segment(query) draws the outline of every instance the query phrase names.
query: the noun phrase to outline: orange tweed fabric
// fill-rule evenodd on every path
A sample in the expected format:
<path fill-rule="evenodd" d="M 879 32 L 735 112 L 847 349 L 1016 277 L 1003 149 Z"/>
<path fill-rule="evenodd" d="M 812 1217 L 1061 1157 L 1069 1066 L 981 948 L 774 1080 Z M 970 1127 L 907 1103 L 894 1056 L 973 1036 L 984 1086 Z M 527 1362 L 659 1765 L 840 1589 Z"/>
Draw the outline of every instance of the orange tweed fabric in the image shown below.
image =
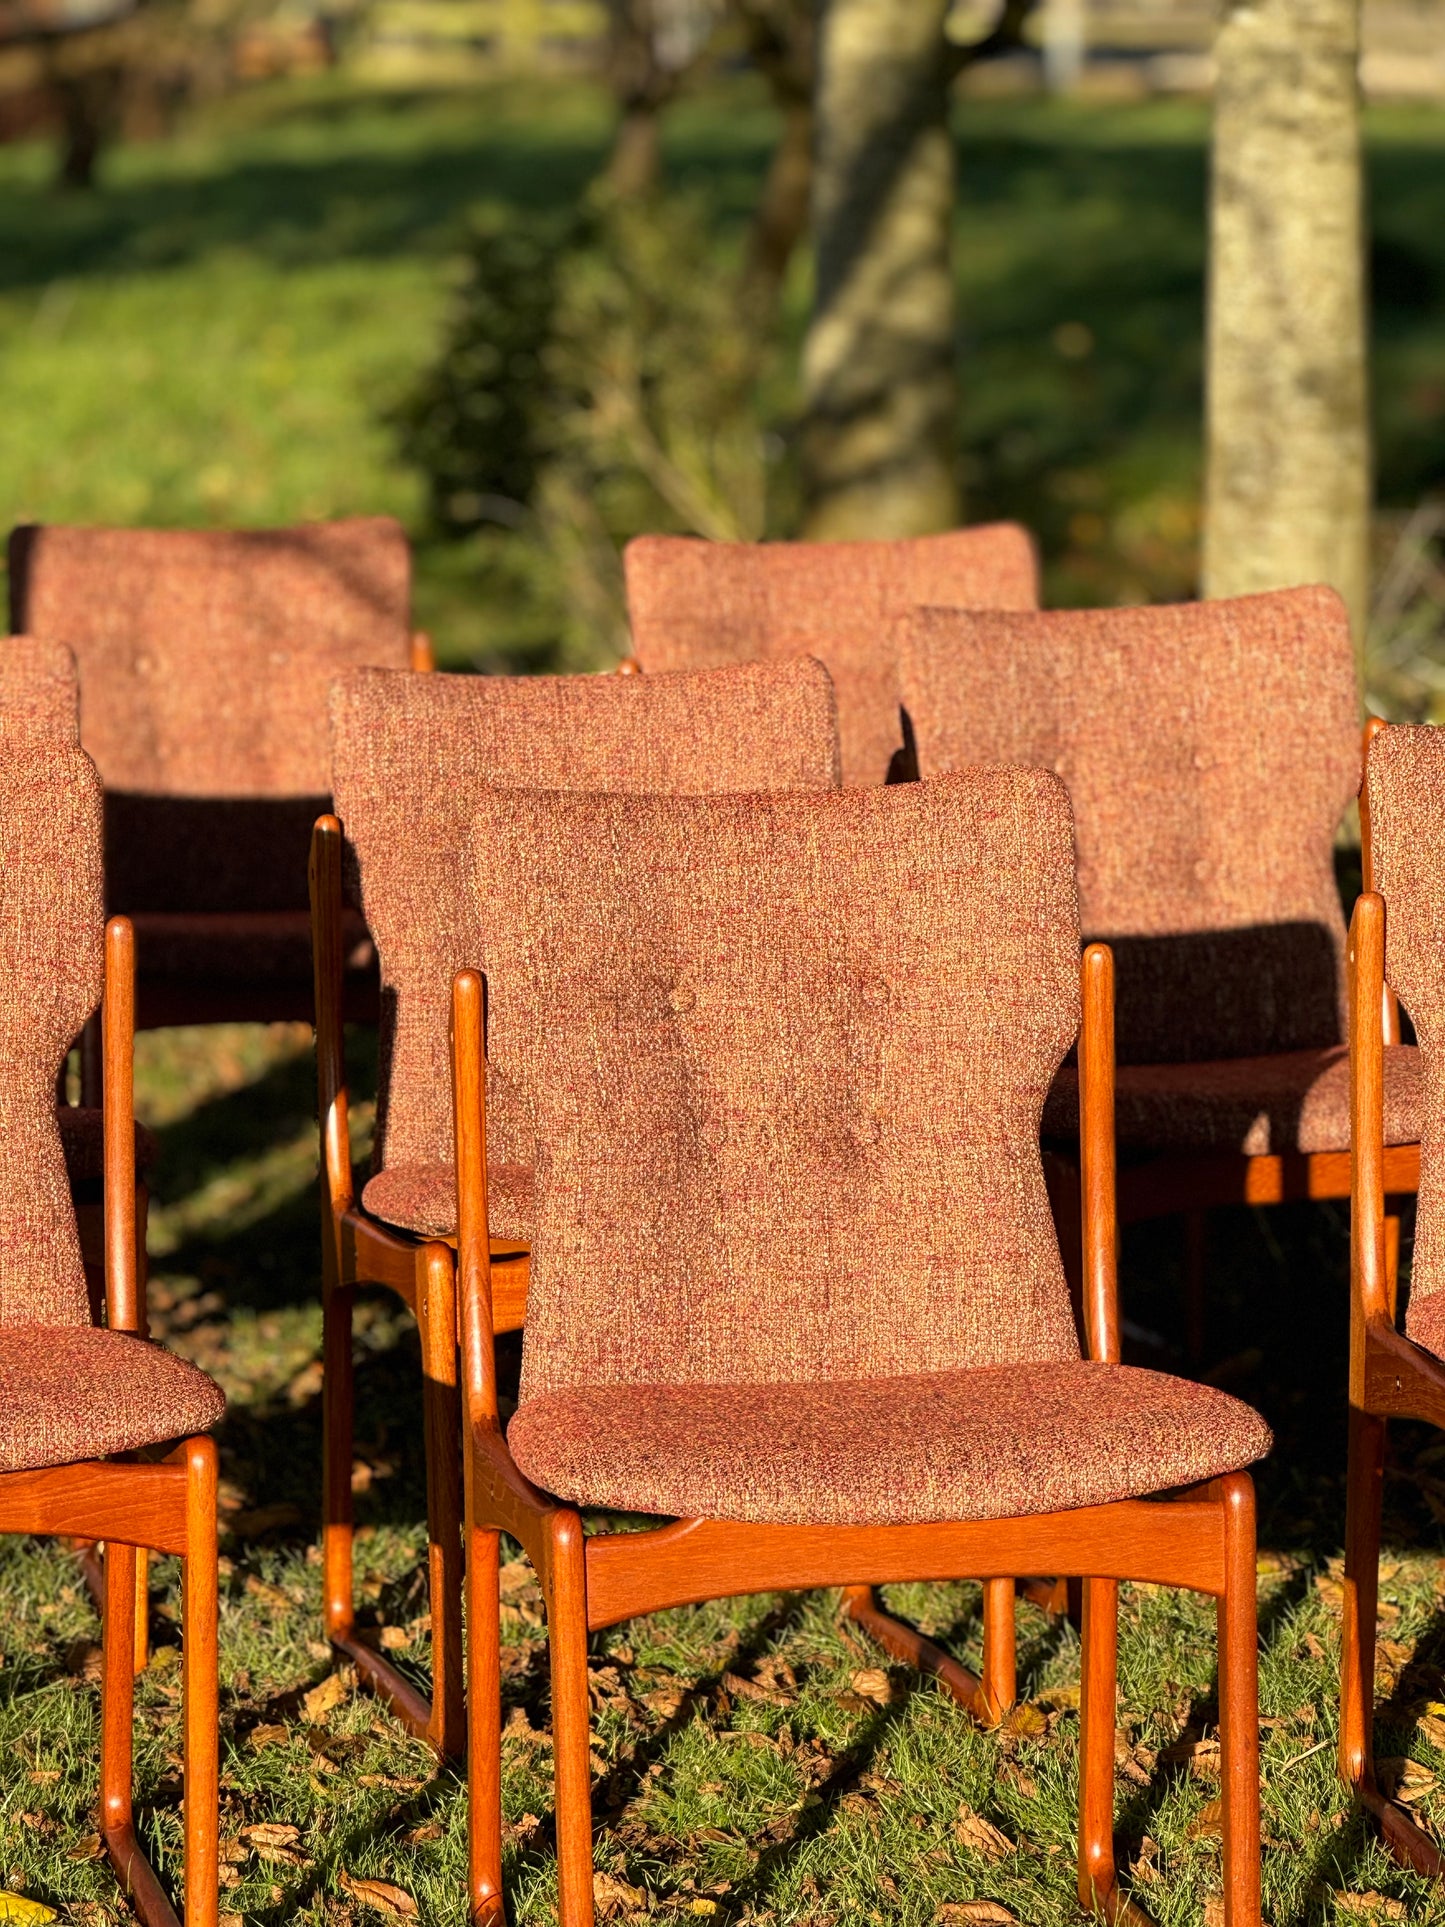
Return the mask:
<path fill-rule="evenodd" d="M 78 680 L 74 658 L 65 645 L 26 635 L 11 635 L 0 642 L 0 730 L 29 737 L 38 736 L 79 745 Z"/>
<path fill-rule="evenodd" d="M 58 1105 L 56 1114 L 68 1180 L 72 1186 L 102 1180 L 104 1173 L 103 1112 L 100 1108 Z M 148 1129 L 138 1123 L 135 1127 L 135 1151 L 137 1175 L 144 1176 L 154 1165 L 159 1153 L 158 1142 Z"/>
<path fill-rule="evenodd" d="M 624 1402 L 615 1387 L 572 1389 L 536 1397 L 523 1404 L 508 1427 L 508 1445 L 529 1478 L 551 1492 L 617 1508 L 683 1517 L 723 1517 L 763 1522 L 861 1525 L 1013 1517 L 1103 1503 L 1208 1479 L 1263 1457 L 1272 1445 L 1268 1427 L 1254 1410 L 1218 1390 L 1151 1371 L 1075 1360 L 823 1383 L 630 1386 Z"/>
<path fill-rule="evenodd" d="M 488 950 L 460 857 L 476 802 L 488 785 L 551 790 L 696 792 L 832 788 L 838 777 L 834 702 L 827 673 L 811 660 L 675 676 L 486 677 L 358 672 L 339 681 L 332 697 L 332 773 L 338 814 L 345 827 L 353 887 L 377 944 L 383 978 L 381 1084 L 374 1167 L 451 1166 L 453 1141 L 449 1049 L 450 983 L 457 969 L 483 964 Z M 495 1092 L 490 1144 L 498 1164 L 530 1165 L 530 1134 L 514 1099 L 500 1085 Z M 525 1194 L 512 1187 L 497 1197 L 497 1235 L 526 1237 L 531 1229 Z M 430 1204 L 422 1216 L 388 1219 L 433 1234 L 454 1228 L 454 1199 L 441 1227 Z M 384 1195 L 388 1212 L 411 1209 L 403 1182 Z M 379 1208 L 384 1194 L 372 1191 L 368 1208 Z"/>
<path fill-rule="evenodd" d="M 1068 784 L 1077 823 L 1081 919 L 1085 936 L 1113 943 L 1117 970 L 1117 1047 L 1120 1064 L 1189 1063 L 1329 1047 L 1344 1038 L 1343 923 L 1332 864 L 1333 832 L 1358 785 L 1360 761 L 1354 658 L 1343 604 L 1328 588 L 1307 588 L 1200 604 L 1023 615 L 920 610 L 898 624 L 900 675 L 923 776 L 980 762 L 1024 762 L 1055 770 Z"/>
<path fill-rule="evenodd" d="M 363 1207 L 381 1221 L 410 1230 L 424 1237 L 445 1238 L 455 1234 L 457 1224 L 456 1170 L 453 1162 L 393 1165 L 370 1177 L 362 1192 Z M 489 1227 L 494 1236 L 528 1238 L 534 1222 L 534 1175 L 530 1166 L 491 1162 L 488 1169 Z"/>
<path fill-rule="evenodd" d="M 0 1326 L 88 1324 L 89 1304 L 56 1113 L 56 1079 L 64 1057 L 99 1000 L 103 976 L 101 791 L 94 767 L 80 750 L 58 742 L 29 747 L 8 741 L 0 763 L 0 1145 Z"/>
<path fill-rule="evenodd" d="M 305 909 L 308 832 L 328 793 L 326 694 L 338 670 L 362 664 L 402 667 L 409 659 L 409 550 L 401 526 L 388 517 L 263 531 L 166 531 L 48 526 L 17 528 L 10 542 L 12 621 L 69 645 L 79 662 L 83 743 L 100 768 L 107 789 L 107 880 L 111 909 L 173 911 Z"/>
<path fill-rule="evenodd" d="M 1425 1315 L 1438 1298 L 1445 1305 L 1445 1024 L 1445 730 L 1429 726 L 1392 727 L 1379 733 L 1371 743 L 1367 771 L 1367 795 L 1373 843 L 1374 881 L 1386 902 L 1386 973 L 1416 1030 L 1423 1074 L 1421 1176 L 1406 1327 L 1411 1336 L 1444 1356 L 1445 1314 Z"/>
<path fill-rule="evenodd" d="M 195 1366 L 140 1338 L 109 1330 L 72 1325 L 59 1328 L 31 1325 L 0 1331 L 0 1471 L 32 1469 L 82 1461 L 207 1430 L 223 1417 L 226 1402 L 220 1388 Z"/>
<path fill-rule="evenodd" d="M 1247 1156 L 1348 1151 L 1350 1144 L 1349 1063 L 1346 1046 L 1206 1063 L 1119 1066 L 1116 1079 L 1115 1135 L 1121 1147 L 1187 1151 L 1235 1150 Z M 1387 1144 L 1409 1144 L 1419 1141 L 1422 1118 L 1422 1083 L 1418 1050 L 1412 1046 L 1392 1046 L 1385 1052 L 1385 1127 Z M 1078 1075 L 1074 1065 L 1063 1066 L 1045 1105 L 1043 1129 L 1048 1138 L 1078 1137 Z"/>
<path fill-rule="evenodd" d="M 651 534 L 630 542 L 623 557 L 635 656 L 646 672 L 712 668 L 731 662 L 813 654 L 827 665 L 837 689 L 844 783 L 851 787 L 883 783 L 903 740 L 890 620 L 914 605 L 1028 610 L 1038 607 L 1038 567 L 1031 537 L 1016 524 L 997 524 L 915 539 L 819 543 L 724 543 Z"/>
<path fill-rule="evenodd" d="M 1077 933 L 1068 799 L 1051 775 L 1017 770 L 828 795 L 644 798 L 488 793 L 479 804 L 470 852 L 489 949 L 489 1060 L 531 1098 L 537 1138 L 537 1212 L 522 1395 L 601 1385 L 797 1382 L 1078 1357 L 1077 1339 L 1042 1177 L 1037 1128 L 1046 1087 L 1078 1028 Z"/>

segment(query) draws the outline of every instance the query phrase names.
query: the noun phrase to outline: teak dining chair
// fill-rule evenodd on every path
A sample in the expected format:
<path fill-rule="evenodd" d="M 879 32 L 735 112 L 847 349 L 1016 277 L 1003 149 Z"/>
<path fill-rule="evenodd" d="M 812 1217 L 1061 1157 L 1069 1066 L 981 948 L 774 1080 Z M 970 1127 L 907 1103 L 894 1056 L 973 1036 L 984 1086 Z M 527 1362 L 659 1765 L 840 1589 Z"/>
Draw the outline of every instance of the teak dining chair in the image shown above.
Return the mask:
<path fill-rule="evenodd" d="M 185 1786 L 184 1870 L 186 1927 L 213 1927 L 217 1917 L 217 1675 L 216 1454 L 206 1432 L 225 1410 L 220 1389 L 198 1369 L 146 1341 L 137 1259 L 132 1091 L 134 948 L 131 926 L 120 917 L 102 926 L 102 794 L 93 766 L 79 750 L 58 742 L 29 747 L 10 742 L 0 763 L 0 1128 L 5 1148 L 0 1185 L 0 1530 L 106 1541 L 99 1828 L 112 1864 L 146 1927 L 175 1927 L 176 1915 L 135 1836 L 132 1805 L 132 1731 L 137 1547 L 179 1554 L 183 1562 Z M 64 1054 L 100 1000 L 105 1058 L 105 1328 L 93 1324 L 55 1115 L 53 1089 Z M 179 1438 L 184 1440 L 165 1461 L 134 1463 L 116 1457 Z"/>
<path fill-rule="evenodd" d="M 1353 1171 L 1351 1257 L 1352 1287 L 1348 1500 L 1344 1590 L 1339 1772 L 1379 1823 L 1394 1857 L 1430 1876 L 1445 1875 L 1445 1857 L 1434 1840 L 1378 1787 L 1373 1758 L 1374 1680 L 1382 1494 L 1387 1420 L 1405 1416 L 1445 1428 L 1445 1283 L 1440 1162 L 1445 1133 L 1445 730 L 1424 726 L 1383 728 L 1368 748 L 1365 793 L 1374 888 L 1358 899 L 1351 926 Z M 1420 1185 L 1408 1306 L 1400 1329 L 1397 1298 L 1398 1222 L 1386 1214 L 1390 1180 L 1386 1125 L 1386 1062 L 1380 1017 L 1386 984 L 1413 1020 L 1421 1058 L 1424 1095 Z"/>
<path fill-rule="evenodd" d="M 487 954 L 488 932 L 476 919 L 461 867 L 466 828 L 485 786 L 686 791 L 837 787 L 835 703 L 826 670 L 805 660 L 694 675 L 521 677 L 426 676 L 360 670 L 338 682 L 332 698 L 332 774 L 338 814 L 317 822 L 312 857 L 324 1238 L 325 1414 L 325 1596 L 328 1633 L 405 1722 L 448 1754 L 462 1748 L 459 1442 L 454 1266 L 456 1181 L 451 1145 L 448 986 L 454 971 Z M 394 1289 L 417 1314 L 423 1354 L 430 1545 L 433 1689 L 430 1705 L 385 1659 L 356 1638 L 352 1575 L 352 1303 L 356 1287 L 370 1282 Z M 376 938 L 382 977 L 381 1078 L 372 1175 L 358 1198 L 351 1164 L 341 1010 L 343 868 L 351 896 Z M 531 1142 L 515 1101 L 493 1134 L 493 1299 L 498 1331 L 519 1330 L 524 1317 L 532 1211 Z"/>
<path fill-rule="evenodd" d="M 1112 943 L 1118 976 L 1117 1128 L 1120 1220 L 1186 1213 L 1190 1249 L 1189 1352 L 1203 1353 L 1203 1212 L 1217 1205 L 1347 1196 L 1350 1178 L 1344 924 L 1333 866 L 1333 835 L 1359 785 L 1361 756 L 1353 649 L 1343 604 L 1322 586 L 1189 605 L 1012 615 L 919 610 L 899 623 L 900 678 L 924 776 L 982 761 L 1027 763 L 1056 770 L 1070 790 L 1078 831 L 1080 916 L 1085 937 Z M 1419 1173 L 1420 1073 L 1414 1047 L 1396 1046 L 1385 1054 L 1387 1181 L 1392 1194 L 1414 1191 Z M 1044 1111 L 1045 1136 L 1063 1148 L 1075 1137 L 1077 1073 L 1066 1065 Z"/>
<path fill-rule="evenodd" d="M 827 666 L 837 691 L 843 782 L 853 788 L 915 773 L 900 721 L 897 676 L 890 632 L 892 619 L 914 604 L 1027 610 L 1038 605 L 1038 564 L 1031 535 L 1015 524 L 995 524 L 913 539 L 815 543 L 785 542 L 753 544 L 645 534 L 628 543 L 624 558 L 634 666 L 647 672 L 708 669 L 736 662 L 812 654 Z"/>
<path fill-rule="evenodd" d="M 928 785 L 760 799 L 604 798 L 491 792 L 476 811 L 469 863 L 487 933 L 487 1066 L 483 1074 L 482 977 L 461 972 L 453 987 L 457 1169 L 466 1397 L 472 1919 L 501 1922 L 498 1544 L 504 1530 L 530 1557 L 544 1588 L 552 1677 L 553 1758 L 562 1927 L 593 1921 L 587 1644 L 589 1632 L 661 1608 L 727 1594 L 1044 1570 L 1084 1574 L 1083 1690 L 1078 1874 L 1081 1900 L 1120 1918 L 1126 1910 L 1112 1855 L 1117 1584 L 1128 1576 L 1212 1593 L 1219 1600 L 1226 1920 L 1253 1927 L 1259 1918 L 1253 1485 L 1244 1468 L 1269 1448 L 1264 1422 L 1227 1394 L 1120 1364 L 1115 1296 L 1108 950 L 1092 946 L 1082 961 L 1083 1145 L 1089 1356 L 1082 1358 L 1048 1203 L 1038 1142 L 1039 1115 L 1053 1073 L 1081 1027 L 1080 970 L 1069 801 L 1056 778 L 1027 770 L 976 771 Z M 485 1171 L 487 1076 L 528 1091 L 537 1140 L 537 1220 L 519 1406 L 503 1437 L 496 1400 Z M 671 1521 L 652 1530 L 584 1533 L 579 1507 L 641 1511 Z"/>
<path fill-rule="evenodd" d="M 325 694 L 333 677 L 355 664 L 403 667 L 411 660 L 409 550 L 401 526 L 387 517 L 272 530 L 190 531 L 28 526 L 13 531 L 9 549 L 12 625 L 66 643 L 78 659 L 83 742 L 106 782 L 107 908 L 132 916 L 138 944 L 138 1022 L 141 1026 L 234 1020 L 311 1019 L 312 980 L 304 870 L 310 827 L 328 801 Z M 356 1014 L 375 1014 L 375 977 L 364 929 L 350 928 L 349 1000 Z"/>

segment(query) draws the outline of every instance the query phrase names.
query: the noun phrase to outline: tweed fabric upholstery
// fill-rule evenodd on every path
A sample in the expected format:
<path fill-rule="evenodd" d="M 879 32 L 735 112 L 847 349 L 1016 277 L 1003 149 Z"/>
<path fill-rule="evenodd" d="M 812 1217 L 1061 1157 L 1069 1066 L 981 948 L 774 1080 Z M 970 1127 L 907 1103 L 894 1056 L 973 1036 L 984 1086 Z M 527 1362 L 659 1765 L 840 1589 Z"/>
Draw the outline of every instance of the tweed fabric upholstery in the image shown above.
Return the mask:
<path fill-rule="evenodd" d="M 453 1163 L 394 1165 L 373 1175 L 362 1190 L 362 1205 L 370 1214 L 388 1224 L 429 1238 L 449 1238 L 457 1232 L 456 1170 Z M 493 1237 L 530 1241 L 534 1226 L 534 1174 L 530 1166 L 492 1162 L 488 1170 L 489 1229 Z"/>
<path fill-rule="evenodd" d="M 1028 610 L 1038 607 L 1038 563 L 1030 535 L 1015 524 L 996 524 L 913 539 L 817 543 L 723 543 L 673 536 L 643 535 L 627 545 L 624 562 L 635 657 L 646 672 L 713 668 L 725 663 L 811 654 L 826 663 L 837 690 L 844 784 L 851 787 L 883 783 L 903 740 L 890 620 L 914 605 Z"/>
<path fill-rule="evenodd" d="M 919 785 L 818 795 L 647 798 L 488 793 L 479 804 L 470 852 L 488 942 L 489 1062 L 528 1095 L 537 1131 L 537 1208 L 521 1397 L 599 1386 L 789 1383 L 1078 1358 L 1077 1338 L 1042 1177 L 1037 1131 L 1045 1091 L 1078 1027 L 1077 934 L 1069 809 L 1061 784 L 1044 772 L 1001 770 Z"/>
<path fill-rule="evenodd" d="M 225 1399 L 219 1387 L 197 1367 L 136 1336 L 88 1326 L 29 1326 L 0 1329 L 0 1471 L 42 1468 L 92 1459 L 210 1429 L 224 1415 Z"/>
<path fill-rule="evenodd" d="M 1109 1502 L 1204 1480 L 1251 1463 L 1270 1450 L 1270 1431 L 1255 1411 L 1218 1390 L 1150 1371 L 1076 1360 L 819 1383 L 633 1386 L 624 1401 L 613 1387 L 571 1389 L 534 1398 L 521 1406 L 508 1428 L 508 1446 L 527 1477 L 565 1500 L 659 1514 L 793 1524 L 863 1525 L 1015 1517 Z"/>
<path fill-rule="evenodd" d="M 88 1324 L 89 1305 L 54 1098 L 57 1076 L 69 1048 L 99 1001 L 103 976 L 101 795 L 96 770 L 82 751 L 57 741 L 31 746 L 8 742 L 0 759 L 0 1145 L 0 1326 Z"/>
<path fill-rule="evenodd" d="M 328 794 L 326 692 L 337 671 L 360 664 L 402 667 L 409 661 L 409 553 L 403 530 L 392 518 L 379 517 L 264 531 L 166 531 L 48 526 L 16 529 L 9 545 L 13 621 L 70 645 L 79 663 L 82 740 L 99 767 L 107 789 L 109 904 L 116 911 L 305 910 L 308 833 Z"/>
<path fill-rule="evenodd" d="M 1188 1152 L 1235 1151 L 1250 1157 L 1291 1152 L 1310 1154 L 1350 1150 L 1349 1054 L 1345 1046 L 1328 1049 L 1204 1063 L 1120 1066 L 1116 1074 L 1115 1134 L 1120 1147 Z M 1419 1141 L 1422 1112 L 1422 1083 L 1418 1049 L 1412 1046 L 1390 1046 L 1385 1051 L 1385 1132 L 1388 1145 L 1410 1144 Z M 1043 1130 L 1046 1138 L 1078 1138 L 1078 1075 L 1074 1065 L 1063 1066 L 1045 1104 Z"/>
<path fill-rule="evenodd" d="M 1422 1066 L 1421 1170 L 1406 1330 L 1444 1357 L 1445 1312 L 1426 1312 L 1445 1298 L 1445 1035 L 1445 731 L 1429 725 L 1381 730 L 1370 745 L 1366 778 L 1375 883 L 1386 903 L 1386 976 L 1414 1024 Z"/>
<path fill-rule="evenodd" d="M 1085 936 L 1115 947 L 1119 1063 L 1200 1062 L 1329 1047 L 1344 1040 L 1343 924 L 1332 864 L 1332 835 L 1359 782 L 1358 704 L 1352 647 L 1343 605 L 1331 589 L 1306 588 L 1200 604 L 1032 615 L 920 610 L 899 623 L 900 677 L 923 776 L 979 762 L 1024 762 L 1055 770 L 1068 784 L 1077 824 L 1081 919 Z"/>
<path fill-rule="evenodd" d="M 96 1107 L 58 1105 L 56 1114 L 67 1177 L 72 1186 L 102 1180 L 104 1175 L 103 1111 Z M 153 1134 L 138 1122 L 135 1126 L 135 1155 L 137 1175 L 142 1177 L 153 1168 L 159 1154 L 159 1146 Z"/>
<path fill-rule="evenodd" d="M 0 642 L 0 730 L 6 734 L 59 740 L 75 747 L 79 742 L 79 696 L 75 659 L 65 645 L 28 635 L 11 635 Z"/>
<path fill-rule="evenodd" d="M 451 1165 L 450 985 L 456 970 L 485 963 L 489 933 L 465 884 L 462 848 L 477 800 L 488 785 L 546 790 L 703 792 L 833 788 L 838 780 L 835 706 L 827 673 L 814 662 L 804 660 L 691 675 L 644 677 L 490 677 L 359 672 L 339 680 L 332 695 L 332 766 L 337 812 L 345 827 L 352 888 L 377 943 L 382 975 L 381 1077 L 373 1168 Z M 530 1165 L 530 1132 L 515 1095 L 500 1080 L 493 1094 L 489 1144 L 499 1165 Z M 513 1218 L 496 1228 L 504 1236 L 527 1236 L 527 1227 Z"/>

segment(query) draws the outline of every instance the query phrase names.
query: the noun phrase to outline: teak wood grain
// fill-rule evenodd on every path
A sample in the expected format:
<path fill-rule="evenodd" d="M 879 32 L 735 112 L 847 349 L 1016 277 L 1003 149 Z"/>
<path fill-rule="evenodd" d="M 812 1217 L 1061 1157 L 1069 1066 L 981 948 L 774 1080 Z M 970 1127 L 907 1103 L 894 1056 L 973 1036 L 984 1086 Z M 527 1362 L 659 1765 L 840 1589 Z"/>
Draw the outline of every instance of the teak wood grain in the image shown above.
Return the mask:
<path fill-rule="evenodd" d="M 974 1695 L 985 1713 L 1013 1694 L 1012 1577 L 1046 1569 L 1083 1578 L 1084 1672 L 1078 1891 L 1082 1906 L 1116 1922 L 1144 1919 L 1120 1887 L 1112 1846 L 1118 1580 L 1126 1577 L 1184 1586 L 1216 1597 L 1219 1629 L 1225 1920 L 1228 1927 L 1260 1927 L 1254 1486 L 1240 1471 L 1173 1498 L 1145 1499 L 1014 1519 L 864 1527 L 756 1524 L 689 1518 L 647 1531 L 585 1535 L 578 1511 L 534 1487 L 510 1457 L 498 1415 L 486 1181 L 486 1089 L 480 977 L 462 971 L 453 988 L 452 1040 L 462 1340 L 469 1657 L 469 1918 L 496 1927 L 505 1920 L 501 1854 L 497 1545 L 502 1530 L 516 1537 L 537 1572 L 546 1605 L 551 1664 L 557 1849 L 561 1927 L 591 1927 L 593 1918 L 587 1641 L 589 1632 L 656 1609 L 734 1594 L 838 1584 L 857 1592 L 889 1581 L 978 1576 L 995 1598 L 994 1651 Z M 1083 959 L 1082 1110 L 1086 1307 L 1091 1356 L 1117 1355 L 1116 1218 L 1112 1194 L 1112 959 L 1104 946 L 1091 946 Z"/>

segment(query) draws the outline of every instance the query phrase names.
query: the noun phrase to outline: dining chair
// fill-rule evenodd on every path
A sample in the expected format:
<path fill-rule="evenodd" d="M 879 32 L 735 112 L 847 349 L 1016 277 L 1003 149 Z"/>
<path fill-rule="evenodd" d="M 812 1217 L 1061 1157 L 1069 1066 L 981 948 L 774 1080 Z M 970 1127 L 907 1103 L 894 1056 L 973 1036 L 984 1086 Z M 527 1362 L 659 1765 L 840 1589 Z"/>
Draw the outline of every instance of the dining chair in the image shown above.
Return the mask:
<path fill-rule="evenodd" d="M 475 799 L 491 784 L 564 789 L 699 791 L 837 787 L 838 759 L 833 689 L 819 664 L 802 659 L 691 675 L 482 677 L 359 670 L 339 680 L 332 695 L 332 778 L 337 812 L 317 821 L 311 857 L 324 1239 L 324 1583 L 327 1633 L 405 1723 L 447 1754 L 460 1752 L 464 1727 L 460 1610 L 460 1416 L 457 1387 L 454 1252 L 456 1229 L 448 1041 L 450 977 L 485 951 L 490 934 L 475 918 L 460 861 Z M 352 1298 L 364 1283 L 394 1289 L 418 1316 L 423 1361 L 432 1628 L 431 1702 L 357 1635 L 352 1580 Z M 357 1196 L 349 1138 L 341 979 L 347 897 L 375 935 L 381 970 L 380 1084 L 371 1175 Z M 494 1299 L 498 1330 L 518 1330 L 524 1320 L 532 1217 L 531 1141 L 517 1097 L 499 1113 L 492 1164 Z"/>
<path fill-rule="evenodd" d="M 1015 524 L 991 524 L 926 537 L 872 541 L 740 543 L 656 535 L 639 536 L 629 543 L 623 556 L 635 666 L 646 672 L 708 669 L 735 662 L 812 654 L 830 670 L 837 694 L 843 782 L 851 788 L 916 774 L 900 720 L 891 620 L 914 604 L 1029 610 L 1038 605 L 1038 565 L 1033 539 Z"/>
<path fill-rule="evenodd" d="M 1347 1520 L 1344 1583 L 1339 1764 L 1341 1776 L 1376 1819 L 1393 1856 L 1427 1876 L 1445 1875 L 1445 1859 L 1436 1841 L 1380 1789 L 1373 1756 L 1374 1685 L 1382 1495 L 1388 1419 L 1405 1416 L 1445 1429 L 1445 1280 L 1440 1163 L 1445 1127 L 1445 731 L 1427 725 L 1381 729 L 1369 746 L 1364 797 L 1372 882 L 1355 906 L 1350 933 L 1353 1181 L 1351 1235 L 1351 1326 Z M 1388 1050 L 1379 1014 L 1389 995 L 1397 996 L 1413 1023 L 1421 1059 L 1423 1094 L 1421 1173 L 1407 1306 L 1401 1321 L 1398 1289 L 1399 1227 L 1387 1204 L 1391 1186 L 1387 1118 Z"/>
<path fill-rule="evenodd" d="M 82 740 L 106 783 L 107 908 L 130 915 L 138 933 L 138 1025 L 311 1018 L 311 968 L 305 866 L 311 824 L 328 803 L 326 693 L 332 678 L 354 664 L 404 667 L 413 658 L 408 612 L 411 561 L 404 532 L 392 518 L 374 517 L 272 530 L 213 531 L 27 526 L 12 531 L 9 548 L 12 626 L 68 644 L 79 666 Z M 375 973 L 363 927 L 349 927 L 348 1000 L 355 1015 L 375 1014 Z"/>
<path fill-rule="evenodd" d="M 481 973 L 460 972 L 453 987 L 454 1097 L 466 1414 L 471 1919 L 502 1921 L 498 1558 L 502 1531 L 521 1543 L 547 1603 L 561 1923 L 593 1921 L 587 1645 L 589 1632 L 673 1605 L 760 1591 L 1062 1570 L 1084 1576 L 1079 1896 L 1087 1908 L 1123 1914 L 1112 1845 L 1118 1583 L 1125 1577 L 1188 1587 L 1218 1600 L 1225 1922 L 1259 1922 L 1254 1512 L 1248 1465 L 1270 1448 L 1265 1421 L 1226 1393 L 1120 1364 L 1114 1258 L 1110 953 L 1095 944 L 1080 959 L 1069 799 L 1053 775 L 1011 768 L 866 791 L 753 798 L 609 797 L 489 792 L 475 808 L 470 881 L 487 934 L 485 1063 Z M 486 1177 L 486 1089 L 493 1078 L 526 1090 L 536 1136 L 536 1225 L 519 1403 L 504 1435 L 497 1404 Z M 1037 1127 L 1050 1080 L 1076 1036 L 1081 1036 L 1088 1357 L 1082 1356 L 1043 1178 Z M 584 1507 L 654 1515 L 652 1530 L 584 1531 Z"/>
<path fill-rule="evenodd" d="M 5 1144 L 0 1203 L 0 1531 L 105 1541 L 99 1831 L 111 1862 L 145 1927 L 176 1927 L 177 1915 L 134 1833 L 132 1733 L 138 1547 L 180 1555 L 183 1570 L 184 1806 L 185 1927 L 214 1927 L 217 1917 L 218 1752 L 216 1451 L 206 1432 L 223 1416 L 224 1396 L 202 1371 L 147 1341 L 137 1261 L 132 1080 L 135 939 L 124 917 L 103 922 L 101 790 L 90 760 L 70 743 L 9 743 L 0 759 L 0 1130 Z M 99 1003 L 103 1019 L 106 1324 L 94 1323 L 55 1115 L 55 1079 L 74 1037 Z M 163 1460 L 127 1455 L 182 1440 Z"/>
<path fill-rule="evenodd" d="M 899 675 L 924 777 L 981 762 L 1021 762 L 1055 770 L 1070 790 L 1078 830 L 1080 915 L 1085 937 L 1112 944 L 1118 976 L 1117 1130 L 1121 1221 L 1184 1213 L 1187 1233 L 1187 1350 L 1197 1360 L 1204 1350 L 1204 1212 L 1212 1206 L 1348 1196 L 1350 1172 L 1344 923 L 1333 863 L 1335 833 L 1360 784 L 1361 753 L 1354 657 L 1344 606 L 1332 589 L 1311 587 L 1187 605 L 1020 614 L 919 610 L 898 623 Z M 1394 1043 L 1385 1055 L 1386 1176 L 1391 1194 L 1411 1193 L 1418 1183 L 1421 1086 L 1416 1049 Z M 1078 1071 L 1066 1064 L 1044 1109 L 1044 1135 L 1073 1162 Z"/>

